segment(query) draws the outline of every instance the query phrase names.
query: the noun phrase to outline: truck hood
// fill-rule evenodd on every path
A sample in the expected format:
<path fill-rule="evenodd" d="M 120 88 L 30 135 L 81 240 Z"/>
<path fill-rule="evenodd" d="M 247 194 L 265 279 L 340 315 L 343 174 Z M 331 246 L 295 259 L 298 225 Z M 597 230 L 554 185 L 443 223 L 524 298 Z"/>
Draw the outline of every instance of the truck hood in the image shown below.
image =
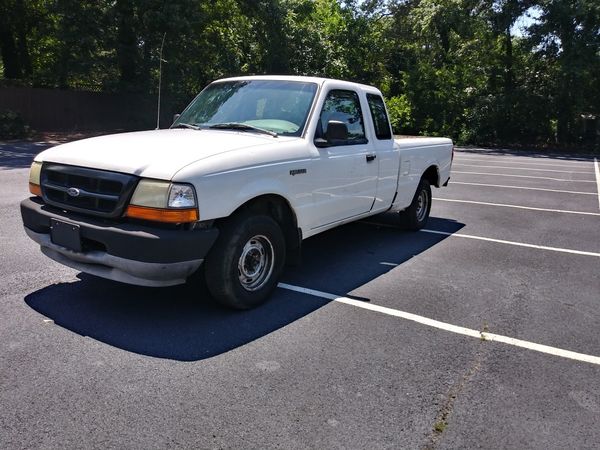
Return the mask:
<path fill-rule="evenodd" d="M 144 177 L 169 180 L 181 169 L 197 161 L 217 155 L 237 150 L 269 145 L 277 142 L 293 140 L 298 138 L 278 137 L 247 132 L 220 130 L 166 129 L 108 135 L 81 140 L 57 146 L 40 153 L 34 160 L 44 162 L 53 162 L 132 174 Z"/>

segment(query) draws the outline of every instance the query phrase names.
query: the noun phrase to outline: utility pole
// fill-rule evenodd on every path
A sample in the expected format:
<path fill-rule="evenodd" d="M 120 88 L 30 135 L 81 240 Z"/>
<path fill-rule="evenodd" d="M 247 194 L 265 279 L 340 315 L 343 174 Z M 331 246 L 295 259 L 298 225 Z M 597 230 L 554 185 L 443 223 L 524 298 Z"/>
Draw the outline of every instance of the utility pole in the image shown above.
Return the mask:
<path fill-rule="evenodd" d="M 161 87 L 162 75 L 163 49 L 166 36 L 166 31 L 163 35 L 162 43 L 161 45 L 159 59 L 159 72 L 158 95 L 157 119 L 156 131 L 160 128 L 160 117 L 161 95 Z"/>

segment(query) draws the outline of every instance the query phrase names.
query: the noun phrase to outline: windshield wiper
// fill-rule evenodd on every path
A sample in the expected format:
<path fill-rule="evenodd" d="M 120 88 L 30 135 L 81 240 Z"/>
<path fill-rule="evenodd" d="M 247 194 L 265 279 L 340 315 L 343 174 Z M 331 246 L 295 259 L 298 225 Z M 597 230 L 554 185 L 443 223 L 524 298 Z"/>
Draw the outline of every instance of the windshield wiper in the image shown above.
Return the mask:
<path fill-rule="evenodd" d="M 200 130 L 202 129 L 198 126 L 186 123 L 178 123 L 177 125 L 170 127 L 173 128 L 187 128 L 196 130 Z"/>
<path fill-rule="evenodd" d="M 267 134 L 274 137 L 278 137 L 278 134 L 275 132 L 254 126 L 249 124 L 234 122 L 229 122 L 225 123 L 220 123 L 214 124 L 209 126 L 209 128 L 214 129 L 228 129 L 239 130 L 256 131 L 262 133 Z"/>

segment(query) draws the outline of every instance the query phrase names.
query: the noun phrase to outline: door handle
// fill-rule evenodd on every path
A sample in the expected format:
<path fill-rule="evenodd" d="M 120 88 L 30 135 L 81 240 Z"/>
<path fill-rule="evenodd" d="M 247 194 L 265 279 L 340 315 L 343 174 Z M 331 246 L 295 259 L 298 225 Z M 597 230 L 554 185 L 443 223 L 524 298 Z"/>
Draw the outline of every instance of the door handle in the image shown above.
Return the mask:
<path fill-rule="evenodd" d="M 366 156 L 366 160 L 367 162 L 371 162 L 376 159 L 376 154 L 367 154 Z"/>

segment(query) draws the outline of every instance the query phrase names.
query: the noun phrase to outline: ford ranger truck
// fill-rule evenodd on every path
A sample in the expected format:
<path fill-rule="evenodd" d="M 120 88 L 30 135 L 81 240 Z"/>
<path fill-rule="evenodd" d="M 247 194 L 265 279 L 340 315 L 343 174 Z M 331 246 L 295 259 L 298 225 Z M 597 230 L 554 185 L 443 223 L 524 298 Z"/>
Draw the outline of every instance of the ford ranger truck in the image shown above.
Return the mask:
<path fill-rule="evenodd" d="M 223 305 L 241 309 L 254 307 L 267 299 L 276 286 L 285 263 L 297 260 L 303 240 L 331 228 L 390 210 L 395 211 L 406 228 L 417 231 L 427 223 L 432 201 L 431 186 L 444 187 L 449 180 L 453 151 L 452 141 L 444 138 L 394 138 L 381 92 L 374 87 L 332 79 L 284 76 L 254 76 L 218 80 L 208 85 L 167 129 L 107 135 L 56 146 L 37 155 L 30 169 L 29 188 L 32 195 L 20 204 L 26 234 L 39 244 L 44 255 L 69 267 L 104 278 L 142 286 L 169 286 L 183 283 L 197 272 L 202 273 L 212 296 Z"/>

